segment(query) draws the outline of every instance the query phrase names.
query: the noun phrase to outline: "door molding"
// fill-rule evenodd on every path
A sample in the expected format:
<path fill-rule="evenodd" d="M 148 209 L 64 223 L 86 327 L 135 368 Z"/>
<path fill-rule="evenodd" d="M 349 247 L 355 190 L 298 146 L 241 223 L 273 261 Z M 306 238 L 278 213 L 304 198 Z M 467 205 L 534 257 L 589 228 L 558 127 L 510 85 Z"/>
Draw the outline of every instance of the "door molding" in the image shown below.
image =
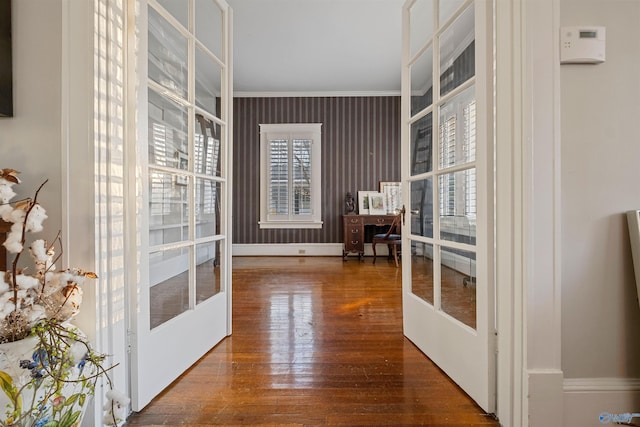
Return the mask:
<path fill-rule="evenodd" d="M 497 121 L 496 134 L 496 261 L 498 336 L 498 416 L 503 426 L 538 425 L 561 426 L 563 418 L 563 400 L 561 360 L 560 217 L 560 180 L 559 43 L 558 39 L 559 5 L 558 0 L 515 0 L 497 3 L 496 20 L 497 83 L 496 100 Z"/>
<path fill-rule="evenodd" d="M 121 111 L 124 107 L 124 84 L 119 73 L 124 63 L 124 51 L 120 43 L 126 32 L 125 12 L 122 0 L 99 0 L 85 1 L 63 0 L 61 17 L 62 79 L 61 101 L 62 223 L 62 235 L 64 243 L 63 265 L 79 265 L 100 275 L 94 286 L 84 286 L 82 309 L 74 321 L 88 336 L 97 351 L 107 354 L 107 365 L 118 364 L 109 374 L 116 389 L 128 392 L 128 366 L 126 322 L 126 282 L 122 244 L 124 236 L 122 209 L 123 180 L 124 176 L 123 160 L 124 128 Z M 104 398 L 108 387 L 104 381 L 102 387 L 96 387 L 96 393 L 83 424 L 87 426 L 102 425 Z"/>

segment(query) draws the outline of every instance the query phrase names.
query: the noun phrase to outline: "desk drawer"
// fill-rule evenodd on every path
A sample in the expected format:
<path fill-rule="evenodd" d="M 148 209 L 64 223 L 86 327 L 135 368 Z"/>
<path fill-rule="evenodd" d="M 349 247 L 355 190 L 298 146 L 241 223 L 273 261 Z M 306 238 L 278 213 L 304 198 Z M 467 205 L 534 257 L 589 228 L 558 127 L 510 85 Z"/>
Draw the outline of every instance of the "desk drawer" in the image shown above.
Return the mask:
<path fill-rule="evenodd" d="M 345 216 L 343 218 L 345 228 L 350 225 L 359 225 L 363 224 L 363 219 L 359 217 L 355 217 Z"/>
<path fill-rule="evenodd" d="M 389 225 L 393 222 L 394 217 L 392 216 L 372 216 L 365 221 L 365 225 L 374 225 L 378 226 Z"/>
<path fill-rule="evenodd" d="M 364 249 L 363 231 L 361 226 L 352 226 L 345 229 L 344 242 L 345 250 L 348 251 L 352 250 L 363 251 Z"/>

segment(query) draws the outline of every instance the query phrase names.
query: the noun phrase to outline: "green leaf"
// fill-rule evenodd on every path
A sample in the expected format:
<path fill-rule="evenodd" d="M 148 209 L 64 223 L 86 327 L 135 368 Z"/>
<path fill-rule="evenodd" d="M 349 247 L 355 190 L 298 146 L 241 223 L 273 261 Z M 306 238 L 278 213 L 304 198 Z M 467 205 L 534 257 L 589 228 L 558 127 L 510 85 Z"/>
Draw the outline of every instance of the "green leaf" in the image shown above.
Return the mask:
<path fill-rule="evenodd" d="M 62 418 L 59 423 L 59 427 L 72 427 L 75 422 L 79 417 L 81 415 L 81 411 L 77 411 L 72 413 L 71 412 L 67 412 Z"/>
<path fill-rule="evenodd" d="M 66 406 L 72 406 L 78 399 L 80 395 L 78 394 L 73 394 L 67 398 L 64 404 Z"/>
<path fill-rule="evenodd" d="M 12 377 L 7 373 L 3 371 L 0 371 L 0 386 L 12 402 L 17 413 L 22 413 L 22 402 L 20 394 L 18 388 L 14 385 Z"/>
<path fill-rule="evenodd" d="M 59 422 L 57 421 L 51 421 L 47 423 L 42 427 L 59 427 Z"/>
<path fill-rule="evenodd" d="M 85 403 L 87 395 L 83 393 L 79 395 L 79 403 L 81 407 L 83 407 Z"/>

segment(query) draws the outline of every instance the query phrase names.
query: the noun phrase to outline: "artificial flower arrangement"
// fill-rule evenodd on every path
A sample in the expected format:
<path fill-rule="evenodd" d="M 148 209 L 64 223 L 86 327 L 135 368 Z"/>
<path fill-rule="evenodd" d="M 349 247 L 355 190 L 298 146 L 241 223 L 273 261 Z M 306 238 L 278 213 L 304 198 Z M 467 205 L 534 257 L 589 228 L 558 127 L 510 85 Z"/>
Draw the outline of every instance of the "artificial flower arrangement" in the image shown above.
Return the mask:
<path fill-rule="evenodd" d="M 87 401 L 95 392 L 95 384 L 103 376 L 110 387 L 106 397 L 104 425 L 116 426 L 125 420 L 129 398 L 113 389 L 107 368 L 103 367 L 105 355 L 95 352 L 91 347 L 86 336 L 68 322 L 79 312 L 82 296 L 82 286 L 87 279 L 95 279 L 98 275 L 77 268 L 57 270 L 55 264 L 61 257 L 54 252 L 62 246 L 59 232 L 51 245 L 41 239 L 33 241 L 27 248 L 34 264 L 32 268 L 21 268 L 19 262 L 25 250 L 27 233 L 42 232 L 42 223 L 47 217 L 45 209 L 37 202 L 38 194 L 47 181 L 39 187 L 33 198 L 10 203 L 15 194 L 12 187 L 20 182 L 17 171 L 3 168 L 0 172 L 0 218 L 12 225 L 3 246 L 14 257 L 6 272 L 0 272 L 0 427 L 69 427 L 79 425 Z M 8 347 L 25 342 L 29 357 L 17 355 Z"/>

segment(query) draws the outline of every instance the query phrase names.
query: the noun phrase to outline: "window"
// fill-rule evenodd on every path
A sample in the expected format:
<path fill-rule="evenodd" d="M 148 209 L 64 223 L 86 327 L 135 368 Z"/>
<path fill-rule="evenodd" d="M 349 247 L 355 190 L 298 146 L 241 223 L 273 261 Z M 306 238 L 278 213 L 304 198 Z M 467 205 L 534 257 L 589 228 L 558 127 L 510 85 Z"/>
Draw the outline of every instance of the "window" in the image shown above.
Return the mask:
<path fill-rule="evenodd" d="M 260 228 L 321 228 L 321 189 L 320 185 L 321 173 L 321 124 L 260 124 L 261 161 L 261 201 Z"/>
<path fill-rule="evenodd" d="M 466 163 L 470 164 L 475 160 L 476 152 L 476 103 L 475 99 L 469 100 L 461 99 L 455 110 L 443 108 L 441 112 L 441 122 L 439 130 L 439 165 L 441 169 L 452 168 Z M 476 185 L 475 168 L 471 167 L 460 171 L 440 176 L 440 185 L 439 192 L 441 217 L 448 216 L 464 216 L 474 220 L 476 216 Z M 460 128 L 461 135 L 456 135 L 456 125 Z M 463 118 L 457 123 L 457 116 Z"/>

